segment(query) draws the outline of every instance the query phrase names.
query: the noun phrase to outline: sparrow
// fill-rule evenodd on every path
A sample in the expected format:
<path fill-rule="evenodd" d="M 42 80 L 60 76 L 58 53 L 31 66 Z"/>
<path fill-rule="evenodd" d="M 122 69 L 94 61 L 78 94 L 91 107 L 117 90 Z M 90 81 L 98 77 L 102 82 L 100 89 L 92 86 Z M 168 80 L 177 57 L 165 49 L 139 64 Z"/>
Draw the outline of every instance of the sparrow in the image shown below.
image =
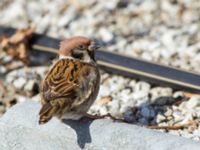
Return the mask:
<path fill-rule="evenodd" d="M 76 36 L 65 40 L 61 42 L 59 50 L 59 58 L 54 62 L 45 76 L 42 82 L 41 93 L 41 102 L 42 106 L 39 113 L 39 124 L 43 124 L 48 122 L 53 116 L 57 117 L 61 119 L 80 119 L 85 116 L 87 116 L 87 112 L 95 100 L 97 96 L 99 90 L 100 82 L 100 74 L 94 57 L 95 51 L 99 46 L 95 41 L 85 37 L 80 36 Z"/>

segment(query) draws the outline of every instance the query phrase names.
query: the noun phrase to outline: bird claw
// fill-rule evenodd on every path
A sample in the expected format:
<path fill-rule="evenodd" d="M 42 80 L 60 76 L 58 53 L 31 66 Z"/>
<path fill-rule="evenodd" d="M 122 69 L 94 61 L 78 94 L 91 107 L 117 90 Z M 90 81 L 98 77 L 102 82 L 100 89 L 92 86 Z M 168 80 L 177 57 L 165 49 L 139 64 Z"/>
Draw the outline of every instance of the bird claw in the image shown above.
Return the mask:
<path fill-rule="evenodd" d="M 118 119 L 114 117 L 109 113 L 108 114 L 100 116 L 96 115 L 85 114 L 85 117 L 91 120 L 102 119 L 106 118 L 107 117 L 114 121 L 118 121 L 122 122 L 125 120 L 121 119 Z"/>

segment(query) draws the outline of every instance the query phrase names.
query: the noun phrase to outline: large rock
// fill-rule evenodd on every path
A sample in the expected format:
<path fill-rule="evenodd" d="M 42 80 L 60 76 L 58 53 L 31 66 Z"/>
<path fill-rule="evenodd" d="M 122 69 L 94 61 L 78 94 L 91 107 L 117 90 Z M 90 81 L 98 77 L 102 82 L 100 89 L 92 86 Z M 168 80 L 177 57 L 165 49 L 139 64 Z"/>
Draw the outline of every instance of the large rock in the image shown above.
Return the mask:
<path fill-rule="evenodd" d="M 48 123 L 44 125 L 38 125 L 38 113 L 40 106 L 38 103 L 33 102 L 29 101 L 21 104 L 18 104 L 10 109 L 0 120 L 0 149 L 3 150 L 76 150 L 80 149 L 101 150 L 121 150 L 119 149 L 128 150 L 167 150 L 171 149 L 176 150 L 199 150 L 200 146 L 200 143 L 187 139 L 163 133 L 147 129 L 133 125 L 122 123 L 116 123 L 106 119 L 93 121 L 94 122 L 81 122 L 69 120 L 63 123 L 58 120 L 54 118 Z"/>

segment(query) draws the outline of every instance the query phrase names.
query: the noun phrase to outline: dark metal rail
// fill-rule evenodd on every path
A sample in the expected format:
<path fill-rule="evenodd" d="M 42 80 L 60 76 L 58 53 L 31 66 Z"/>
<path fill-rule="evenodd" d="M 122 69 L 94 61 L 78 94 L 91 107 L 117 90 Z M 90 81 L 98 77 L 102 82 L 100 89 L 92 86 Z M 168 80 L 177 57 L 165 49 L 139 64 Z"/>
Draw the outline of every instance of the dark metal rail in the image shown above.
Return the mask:
<path fill-rule="evenodd" d="M 197 93 L 200 93 L 200 74 L 179 69 L 154 63 L 131 57 L 125 56 L 120 54 L 99 50 L 98 50 L 95 57 L 96 57 L 98 65 L 103 69 L 109 72 L 118 74 L 139 79 L 145 80 L 154 84 L 165 86 L 169 86 L 175 89 L 176 90 L 185 90 Z M 49 37 L 35 33 L 34 33 L 30 41 L 30 45 L 32 50 L 37 50 L 39 53 L 39 51 L 44 52 L 46 53 L 45 57 L 54 57 L 57 50 L 58 49 L 60 40 Z M 17 29 L 6 27 L 0 27 L 0 35 L 4 34 L 9 35 L 13 34 L 16 30 Z"/>

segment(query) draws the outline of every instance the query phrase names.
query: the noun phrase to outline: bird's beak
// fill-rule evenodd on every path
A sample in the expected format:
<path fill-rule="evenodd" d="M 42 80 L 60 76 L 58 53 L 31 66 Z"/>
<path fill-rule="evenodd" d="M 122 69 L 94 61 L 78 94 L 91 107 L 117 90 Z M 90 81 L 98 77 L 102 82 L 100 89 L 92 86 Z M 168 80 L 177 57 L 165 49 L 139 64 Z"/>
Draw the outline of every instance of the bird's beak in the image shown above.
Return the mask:
<path fill-rule="evenodd" d="M 93 42 L 88 48 L 89 51 L 94 51 L 100 48 L 101 46 L 95 42 Z"/>

